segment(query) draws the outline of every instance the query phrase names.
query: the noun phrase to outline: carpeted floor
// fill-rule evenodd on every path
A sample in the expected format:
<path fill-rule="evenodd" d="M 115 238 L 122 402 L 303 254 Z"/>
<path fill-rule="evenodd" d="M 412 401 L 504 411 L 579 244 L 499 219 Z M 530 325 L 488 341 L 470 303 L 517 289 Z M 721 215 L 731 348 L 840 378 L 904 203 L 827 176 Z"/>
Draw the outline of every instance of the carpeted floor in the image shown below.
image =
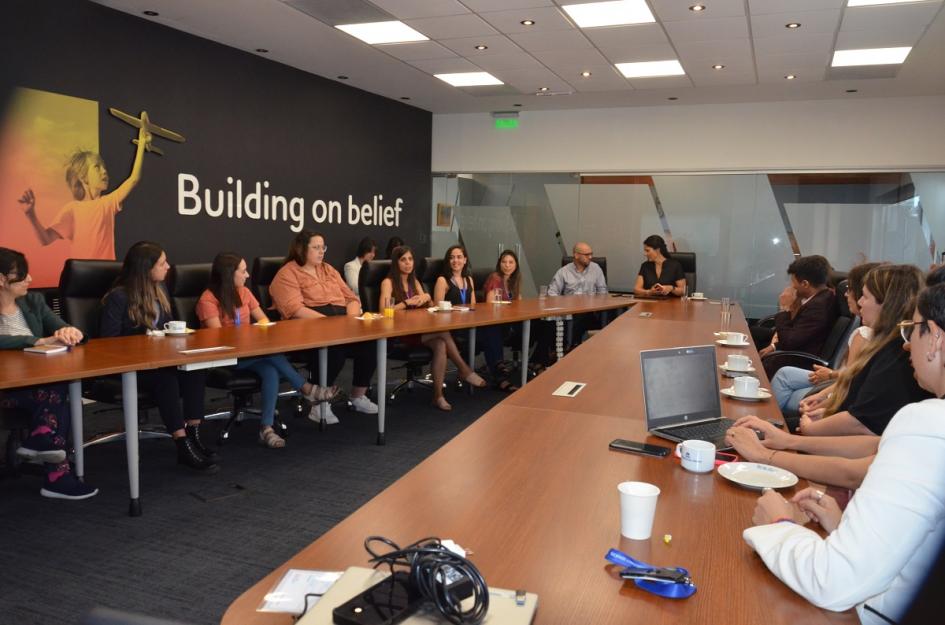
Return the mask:
<path fill-rule="evenodd" d="M 0 480 L 0 621 L 3 625 L 76 624 L 83 613 L 97 605 L 198 624 L 217 623 L 228 605 L 243 591 L 419 463 L 505 396 L 489 389 L 470 396 L 455 390 L 447 391 L 455 409 L 448 414 L 431 408 L 429 390 L 418 389 L 388 404 L 386 446 L 375 446 L 376 417 L 335 409 L 342 423 L 321 431 L 306 418 L 288 419 L 291 435 L 284 450 L 265 450 L 256 444 L 257 422 L 249 421 L 237 428 L 222 451 L 221 471 L 216 476 L 202 476 L 177 466 L 173 443 L 168 439 L 141 441 L 141 487 L 144 516 L 135 519 L 127 516 L 127 477 L 123 442 L 100 445 L 86 449 L 87 481 L 100 489 L 99 495 L 83 502 L 52 500 L 39 496 L 42 478 L 34 473 Z M 86 435 L 118 428 L 121 416 L 116 412 L 95 413 L 101 406 L 86 407 Z M 290 401 L 280 408 L 283 415 L 293 413 Z M 212 435 L 218 422 L 205 426 Z M 211 402 L 215 410 L 226 404 Z"/>

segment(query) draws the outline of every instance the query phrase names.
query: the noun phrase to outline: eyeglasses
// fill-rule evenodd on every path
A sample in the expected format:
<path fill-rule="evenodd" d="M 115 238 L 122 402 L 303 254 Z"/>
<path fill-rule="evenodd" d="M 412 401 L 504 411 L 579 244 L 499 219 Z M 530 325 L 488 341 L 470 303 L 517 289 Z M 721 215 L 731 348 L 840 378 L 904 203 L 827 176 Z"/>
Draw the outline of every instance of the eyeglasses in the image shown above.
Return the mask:
<path fill-rule="evenodd" d="M 314 245 L 309 247 L 311 249 L 318 252 L 327 252 L 329 246 L 325 245 Z"/>
<path fill-rule="evenodd" d="M 928 330 L 928 320 L 925 320 L 918 322 L 911 320 L 903 320 L 896 325 L 900 328 L 900 333 L 905 343 L 909 343 L 915 327 L 926 327 Z"/>

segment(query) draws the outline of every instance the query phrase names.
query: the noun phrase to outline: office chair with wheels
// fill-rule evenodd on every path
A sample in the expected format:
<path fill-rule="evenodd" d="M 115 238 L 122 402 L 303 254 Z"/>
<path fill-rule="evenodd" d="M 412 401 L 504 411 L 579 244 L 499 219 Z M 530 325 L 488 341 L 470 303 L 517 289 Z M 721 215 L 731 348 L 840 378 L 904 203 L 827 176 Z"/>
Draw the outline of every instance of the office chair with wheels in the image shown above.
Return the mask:
<path fill-rule="evenodd" d="M 424 345 L 410 345 L 397 338 L 388 340 L 388 359 L 403 362 L 399 367 L 405 370 L 404 378 L 388 395 L 389 399 L 394 400 L 399 392 L 405 389 L 409 391 L 415 385 L 432 386 L 432 379 L 422 377 L 422 369 L 432 361 L 432 351 Z M 359 277 L 360 296 L 363 310 L 367 312 L 379 312 L 380 284 L 390 271 L 390 260 L 373 260 L 362 265 Z M 386 392 L 386 389 L 379 389 L 377 393 Z M 378 363 L 378 366 L 385 366 L 385 363 Z"/>

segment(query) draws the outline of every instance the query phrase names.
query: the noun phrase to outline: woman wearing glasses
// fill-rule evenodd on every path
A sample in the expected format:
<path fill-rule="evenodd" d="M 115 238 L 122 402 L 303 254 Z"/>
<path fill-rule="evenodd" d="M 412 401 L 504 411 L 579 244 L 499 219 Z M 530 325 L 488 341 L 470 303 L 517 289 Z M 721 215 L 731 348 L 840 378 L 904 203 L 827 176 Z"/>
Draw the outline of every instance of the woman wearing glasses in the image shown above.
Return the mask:
<path fill-rule="evenodd" d="M 945 538 L 945 346 L 945 285 L 940 284 L 924 290 L 911 317 L 897 325 L 896 332 L 908 337 L 906 345 L 918 385 L 936 397 L 909 404 L 897 412 L 879 440 L 878 451 L 861 485 L 843 513 L 833 498 L 814 488 L 803 489 L 788 501 L 775 491 L 768 491 L 758 501 L 752 518 L 755 525 L 742 533 L 772 572 L 797 593 L 821 608 L 840 611 L 855 607 L 863 625 L 878 625 L 897 622 L 904 616 L 914 592 L 921 586 Z M 828 533 L 825 539 L 802 525 L 813 520 Z"/>

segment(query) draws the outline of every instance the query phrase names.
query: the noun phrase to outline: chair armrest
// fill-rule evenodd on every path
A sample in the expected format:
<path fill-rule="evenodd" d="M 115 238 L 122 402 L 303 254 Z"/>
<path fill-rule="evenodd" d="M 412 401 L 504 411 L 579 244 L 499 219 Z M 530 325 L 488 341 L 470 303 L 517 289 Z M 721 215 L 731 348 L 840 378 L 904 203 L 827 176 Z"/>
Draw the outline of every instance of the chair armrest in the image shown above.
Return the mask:
<path fill-rule="evenodd" d="M 828 366 L 828 361 L 814 355 L 808 353 L 795 351 L 777 351 L 777 350 L 766 355 L 762 359 L 762 363 L 766 371 L 771 376 L 779 369 L 786 366 L 792 366 L 808 370 L 813 370 L 813 365 Z"/>
<path fill-rule="evenodd" d="M 770 316 L 759 319 L 759 320 L 753 325 L 757 327 L 770 328 L 775 328 L 775 315 L 768 315 Z"/>

